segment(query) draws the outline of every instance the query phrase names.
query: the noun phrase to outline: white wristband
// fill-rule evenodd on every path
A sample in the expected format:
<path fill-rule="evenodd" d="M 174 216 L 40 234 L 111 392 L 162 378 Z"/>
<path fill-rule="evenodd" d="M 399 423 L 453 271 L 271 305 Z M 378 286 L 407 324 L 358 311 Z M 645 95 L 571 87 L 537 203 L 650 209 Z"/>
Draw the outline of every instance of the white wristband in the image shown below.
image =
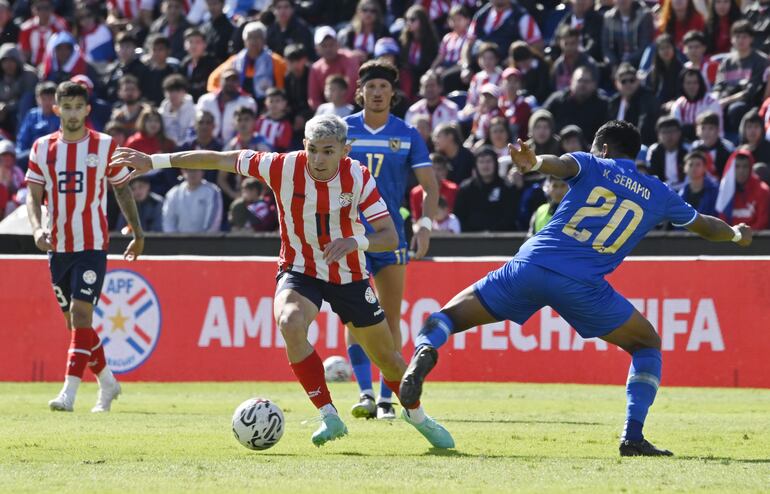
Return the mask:
<path fill-rule="evenodd" d="M 732 239 L 732 242 L 738 242 L 742 240 L 742 234 L 740 230 L 737 226 L 733 226 L 732 229 L 734 231 L 734 235 Z"/>
<path fill-rule="evenodd" d="M 154 154 L 151 156 L 152 166 L 154 169 L 171 168 L 170 155 L 169 153 L 164 153 L 160 154 Z"/>
<path fill-rule="evenodd" d="M 433 226 L 433 222 L 431 218 L 424 216 L 417 221 L 416 225 L 417 225 L 419 230 L 419 228 L 425 228 L 429 231 L 432 231 Z"/>
<path fill-rule="evenodd" d="M 363 234 L 361 235 L 356 235 L 352 237 L 357 243 L 359 251 L 360 250 L 365 251 L 368 249 L 369 245 L 369 239 Z"/>
<path fill-rule="evenodd" d="M 536 164 L 528 171 L 533 172 L 534 172 L 538 171 L 541 167 L 543 163 L 543 161 L 542 157 L 537 157 L 536 160 Z"/>

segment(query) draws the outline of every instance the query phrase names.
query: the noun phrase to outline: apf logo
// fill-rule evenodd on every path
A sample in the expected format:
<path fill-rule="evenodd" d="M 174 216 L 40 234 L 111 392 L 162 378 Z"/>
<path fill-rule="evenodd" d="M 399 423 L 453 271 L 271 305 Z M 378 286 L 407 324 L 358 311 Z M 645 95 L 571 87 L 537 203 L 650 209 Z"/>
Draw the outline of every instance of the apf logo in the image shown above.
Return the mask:
<path fill-rule="evenodd" d="M 119 269 L 111 271 L 106 274 L 103 290 L 98 303 L 94 310 L 94 327 L 102 340 L 108 363 L 114 373 L 124 373 L 135 369 L 147 360 L 153 351 L 159 339 L 161 326 L 161 315 L 159 301 L 151 286 L 143 277 L 132 271 Z"/>

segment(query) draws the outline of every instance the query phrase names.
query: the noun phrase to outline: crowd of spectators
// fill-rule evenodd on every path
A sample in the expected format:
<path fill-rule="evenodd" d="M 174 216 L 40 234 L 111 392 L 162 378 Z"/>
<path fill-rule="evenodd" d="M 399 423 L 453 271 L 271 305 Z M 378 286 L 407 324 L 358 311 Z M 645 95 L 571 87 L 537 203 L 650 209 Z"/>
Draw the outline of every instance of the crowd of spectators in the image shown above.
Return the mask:
<path fill-rule="evenodd" d="M 639 128 L 644 146 L 636 161 L 638 171 L 665 181 L 701 212 L 764 229 L 770 221 L 770 0 L 571 0 L 563 4 L 552 0 L 153 0 L 0 0 L 0 219 L 25 201 L 24 173 L 34 139 L 57 130 L 60 122 L 53 111 L 56 84 L 68 79 L 87 86 L 92 109 L 88 126 L 112 135 L 118 144 L 151 153 L 201 149 L 300 150 L 305 122 L 315 114 L 347 115 L 359 110 L 354 99 L 359 65 L 372 57 L 389 59 L 399 70 L 398 102 L 392 112 L 416 127 L 427 142 L 442 194 L 435 229 L 451 232 L 539 230 L 547 222 L 567 190 L 567 183 L 533 174 L 523 176 L 512 169 L 506 145 L 521 137 L 539 153 L 586 152 L 597 129 L 609 119 L 627 120 Z M 260 182 L 225 173 L 163 170 L 134 179 L 131 185 L 147 232 L 274 231 L 277 225 L 273 195 Z M 421 192 L 418 185 L 405 194 L 403 215 L 420 218 Z M 110 229 L 122 230 L 125 226 L 111 197 L 108 203 Z"/>

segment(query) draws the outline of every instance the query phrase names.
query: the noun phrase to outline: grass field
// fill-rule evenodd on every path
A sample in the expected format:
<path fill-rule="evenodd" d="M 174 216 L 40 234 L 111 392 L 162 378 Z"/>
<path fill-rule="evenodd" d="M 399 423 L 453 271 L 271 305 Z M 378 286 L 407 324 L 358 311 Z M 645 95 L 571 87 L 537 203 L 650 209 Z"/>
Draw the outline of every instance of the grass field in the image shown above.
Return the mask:
<path fill-rule="evenodd" d="M 616 441 L 624 415 L 625 390 L 619 386 L 504 384 L 429 384 L 425 398 L 426 409 L 452 431 L 458 446 L 454 453 L 431 451 L 426 441 L 404 422 L 356 421 L 345 412 L 356 396 L 353 383 L 331 386 L 351 433 L 347 437 L 316 450 L 309 438 L 317 423 L 303 423 L 316 415 L 297 384 L 256 383 L 124 384 L 124 394 L 108 415 L 89 414 L 95 395 L 95 384 L 82 385 L 75 414 L 51 413 L 45 403 L 57 393 L 59 384 L 0 384 L 0 491 L 5 492 L 341 492 L 668 492 L 768 492 L 770 488 L 770 390 L 662 388 L 645 429 L 652 442 L 676 452 L 674 458 L 619 458 Z M 240 446 L 229 431 L 232 412 L 242 400 L 257 394 L 271 398 L 285 410 L 286 432 L 274 449 L 254 453 Z"/>

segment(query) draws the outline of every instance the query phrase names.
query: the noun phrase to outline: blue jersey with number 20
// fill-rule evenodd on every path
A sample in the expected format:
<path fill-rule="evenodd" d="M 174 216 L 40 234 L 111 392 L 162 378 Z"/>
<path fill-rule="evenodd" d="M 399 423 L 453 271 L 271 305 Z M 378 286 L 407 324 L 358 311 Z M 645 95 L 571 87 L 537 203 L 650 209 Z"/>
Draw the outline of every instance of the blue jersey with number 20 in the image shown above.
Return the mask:
<path fill-rule="evenodd" d="M 569 154 L 581 168 L 577 175 L 567 180 L 570 188 L 548 224 L 521 247 L 515 258 L 519 260 L 533 263 L 580 281 L 595 283 L 614 270 L 646 234 L 663 220 L 668 220 L 677 226 L 684 226 L 695 220 L 698 212 L 667 185 L 656 178 L 637 173 L 633 160 L 599 158 L 587 153 L 579 152 Z"/>
<path fill-rule="evenodd" d="M 348 126 L 348 141 L 353 145 L 349 156 L 367 167 L 376 181 L 378 190 L 386 204 L 398 231 L 401 243 L 405 245 L 405 237 L 402 218 L 399 212 L 400 207 L 404 199 L 411 169 L 431 166 L 428 150 L 424 141 L 416 129 L 399 118 L 390 115 L 385 126 L 379 129 L 371 129 L 364 124 L 363 111 L 344 118 Z M 372 230 L 364 221 L 367 231 Z"/>

